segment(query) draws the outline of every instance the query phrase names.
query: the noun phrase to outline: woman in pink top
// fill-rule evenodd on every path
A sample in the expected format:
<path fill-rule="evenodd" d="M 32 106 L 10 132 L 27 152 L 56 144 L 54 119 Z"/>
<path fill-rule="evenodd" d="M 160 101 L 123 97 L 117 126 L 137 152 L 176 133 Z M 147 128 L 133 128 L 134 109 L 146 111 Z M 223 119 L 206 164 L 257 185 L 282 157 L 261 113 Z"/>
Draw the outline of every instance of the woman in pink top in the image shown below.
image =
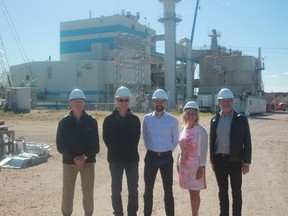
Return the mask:
<path fill-rule="evenodd" d="M 190 101 L 184 106 L 184 110 L 182 116 L 183 121 L 184 125 L 179 137 L 179 143 L 181 150 L 178 159 L 179 183 L 180 187 L 189 190 L 192 213 L 193 216 L 198 216 L 198 213 L 200 205 L 200 190 L 206 188 L 205 171 L 205 167 L 207 154 L 208 144 L 208 136 L 206 130 L 202 126 L 198 124 L 199 118 L 198 110 L 199 111 L 198 105 L 194 101 Z"/>

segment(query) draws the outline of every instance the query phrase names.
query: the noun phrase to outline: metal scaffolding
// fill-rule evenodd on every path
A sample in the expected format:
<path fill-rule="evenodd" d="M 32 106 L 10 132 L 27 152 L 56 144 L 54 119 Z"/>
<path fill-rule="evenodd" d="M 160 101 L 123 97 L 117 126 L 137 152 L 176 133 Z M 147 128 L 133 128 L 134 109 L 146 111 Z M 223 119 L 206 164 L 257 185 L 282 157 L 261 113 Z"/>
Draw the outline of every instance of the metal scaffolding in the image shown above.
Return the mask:
<path fill-rule="evenodd" d="M 129 88 L 136 100 L 135 106 L 137 110 L 141 110 L 143 105 L 144 99 L 145 68 L 146 59 L 145 46 L 145 39 L 133 34 L 129 34 L 121 32 L 117 32 L 115 38 L 114 63 L 114 93 L 119 86 L 123 85 Z"/>

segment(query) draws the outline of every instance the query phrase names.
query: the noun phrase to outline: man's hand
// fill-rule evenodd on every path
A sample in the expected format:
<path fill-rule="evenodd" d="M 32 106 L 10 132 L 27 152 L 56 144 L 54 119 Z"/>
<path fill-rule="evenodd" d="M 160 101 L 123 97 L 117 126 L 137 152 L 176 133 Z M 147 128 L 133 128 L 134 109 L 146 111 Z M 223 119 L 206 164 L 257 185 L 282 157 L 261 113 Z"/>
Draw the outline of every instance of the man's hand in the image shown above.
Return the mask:
<path fill-rule="evenodd" d="M 249 173 L 249 171 L 250 165 L 248 164 L 243 164 L 242 168 L 242 172 L 244 175 L 248 173 Z"/>
<path fill-rule="evenodd" d="M 83 155 L 78 156 L 74 158 L 74 161 L 76 165 L 80 165 L 79 166 L 84 164 L 87 158 L 87 156 L 83 154 Z"/>

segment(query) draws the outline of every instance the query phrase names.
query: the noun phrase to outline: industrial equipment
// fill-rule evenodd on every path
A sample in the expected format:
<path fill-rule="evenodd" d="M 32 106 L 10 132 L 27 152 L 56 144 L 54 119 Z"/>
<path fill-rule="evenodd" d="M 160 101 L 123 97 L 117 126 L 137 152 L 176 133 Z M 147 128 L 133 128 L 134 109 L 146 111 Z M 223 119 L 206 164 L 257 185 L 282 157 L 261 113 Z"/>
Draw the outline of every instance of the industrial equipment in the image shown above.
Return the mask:
<path fill-rule="evenodd" d="M 199 7 L 199 0 L 197 0 L 196 5 L 194 16 L 193 24 L 192 29 L 190 42 L 191 44 L 191 50 L 192 48 L 193 43 L 195 28 L 196 26 L 197 14 Z"/>

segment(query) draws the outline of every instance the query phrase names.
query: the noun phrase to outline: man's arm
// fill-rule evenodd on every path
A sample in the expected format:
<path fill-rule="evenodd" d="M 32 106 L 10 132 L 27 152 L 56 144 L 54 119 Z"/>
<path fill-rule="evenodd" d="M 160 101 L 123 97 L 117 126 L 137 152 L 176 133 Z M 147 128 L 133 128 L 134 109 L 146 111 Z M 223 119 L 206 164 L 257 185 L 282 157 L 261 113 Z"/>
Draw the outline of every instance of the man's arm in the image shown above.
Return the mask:
<path fill-rule="evenodd" d="M 173 122 L 172 135 L 172 140 L 174 148 L 173 150 L 175 149 L 178 143 L 179 139 L 179 123 L 177 119 L 175 117 L 175 121 Z"/>
<path fill-rule="evenodd" d="M 109 128 L 108 117 L 106 117 L 103 122 L 103 130 L 102 137 L 104 142 L 108 149 L 108 147 L 110 142 L 109 141 L 109 136 L 110 138 L 109 133 Z"/>
<path fill-rule="evenodd" d="M 250 129 L 249 125 L 248 120 L 245 116 L 244 119 L 244 123 L 243 123 L 246 130 L 245 131 L 244 137 L 243 140 L 244 151 L 243 162 L 245 164 L 251 164 L 252 151 L 251 136 Z"/>
<path fill-rule="evenodd" d="M 93 125 L 91 133 L 92 133 L 91 140 L 89 140 L 89 144 L 88 148 L 85 152 L 85 155 L 89 157 L 89 156 L 93 156 L 98 153 L 99 153 L 99 149 L 100 149 L 99 145 L 99 141 L 98 126 L 96 119 L 93 118 Z"/>
<path fill-rule="evenodd" d="M 136 142 L 137 140 L 137 144 L 139 142 L 141 133 L 141 124 L 140 120 L 136 115 L 135 118 L 135 123 L 134 127 L 135 125 L 134 131 L 135 129 L 134 138 Z"/>
<path fill-rule="evenodd" d="M 65 125 L 63 120 L 61 120 L 58 124 L 58 126 L 56 136 L 56 144 L 58 152 L 63 155 L 74 155 L 69 148 L 68 148 L 66 139 L 68 139 L 64 136 L 66 136 L 65 131 Z"/>
<path fill-rule="evenodd" d="M 142 127 L 143 141 L 146 148 L 147 150 L 147 144 L 146 143 L 148 138 L 147 137 L 147 128 L 146 127 L 147 117 L 144 117 Z"/>

